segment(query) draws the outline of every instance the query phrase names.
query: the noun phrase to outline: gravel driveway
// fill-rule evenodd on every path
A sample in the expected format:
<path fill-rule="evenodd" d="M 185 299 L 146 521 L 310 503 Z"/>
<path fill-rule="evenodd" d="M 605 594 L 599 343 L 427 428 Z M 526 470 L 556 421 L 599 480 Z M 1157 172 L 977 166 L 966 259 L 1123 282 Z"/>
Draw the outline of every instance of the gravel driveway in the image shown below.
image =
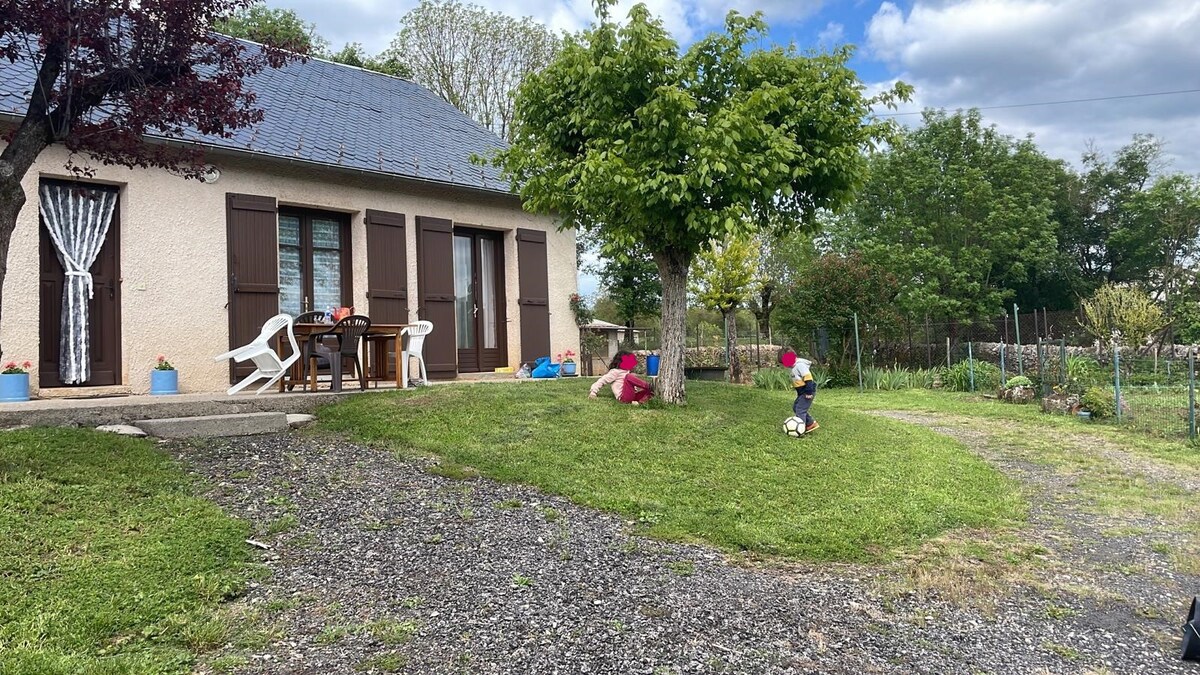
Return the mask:
<path fill-rule="evenodd" d="M 260 552 L 272 574 L 252 587 L 242 601 L 277 628 L 269 644 L 226 648 L 217 655 L 240 672 L 303 673 L 403 672 L 414 673 L 1200 673 L 1200 668 L 1177 660 L 1174 616 L 1148 633 L 1127 608 L 1101 600 L 1080 601 L 1069 616 L 1049 617 L 1045 595 L 1018 588 L 990 615 L 914 594 L 895 596 L 881 592 L 883 571 L 843 565 L 764 570 L 729 563 L 723 555 L 705 547 L 664 543 L 636 535 L 636 524 L 528 488 L 484 479 L 454 480 L 430 474 L 431 460 L 398 459 L 386 452 L 305 433 L 168 446 L 212 486 L 211 497 L 234 515 L 250 520 L 271 549 Z"/>

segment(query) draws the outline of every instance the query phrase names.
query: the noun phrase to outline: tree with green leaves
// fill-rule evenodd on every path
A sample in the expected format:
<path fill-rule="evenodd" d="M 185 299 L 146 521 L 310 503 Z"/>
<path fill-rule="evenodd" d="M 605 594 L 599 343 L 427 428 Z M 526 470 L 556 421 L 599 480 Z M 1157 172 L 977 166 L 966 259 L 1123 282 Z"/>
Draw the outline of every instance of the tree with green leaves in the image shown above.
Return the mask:
<path fill-rule="evenodd" d="M 315 56 L 324 56 L 330 43 L 318 34 L 315 24 L 303 20 L 295 10 L 269 7 L 263 2 L 255 2 L 244 7 L 235 13 L 214 23 L 213 29 L 222 34 L 265 44 L 284 45 L 295 51 Z"/>
<path fill-rule="evenodd" d="M 817 250 L 812 234 L 802 230 L 784 232 L 780 237 L 765 232 L 754 238 L 759 249 L 756 261 L 756 273 L 751 294 L 747 304 L 757 320 L 759 333 L 769 340 L 773 334 L 771 318 L 780 301 L 780 295 L 790 287 L 796 277 L 818 257 Z"/>
<path fill-rule="evenodd" d="M 596 270 L 604 295 L 613 302 L 621 324 L 633 329 L 638 318 L 658 312 L 661 301 L 661 288 L 655 264 L 648 255 L 634 251 L 610 253 Z M 632 340 L 633 331 L 626 331 L 627 339 Z"/>
<path fill-rule="evenodd" d="M 1089 299 L 1082 304 L 1083 316 L 1082 325 L 1094 338 L 1104 343 L 1114 342 L 1124 347 L 1135 349 L 1144 346 L 1151 337 L 1166 326 L 1167 322 L 1161 307 L 1144 291 L 1129 285 L 1105 284 Z"/>
<path fill-rule="evenodd" d="M 780 329 L 796 343 L 802 343 L 802 336 L 807 336 L 817 329 L 827 329 L 837 344 L 828 358 L 830 363 L 843 367 L 850 365 L 849 359 L 854 356 L 853 345 L 854 317 L 857 313 L 862 334 L 886 335 L 898 326 L 899 318 L 895 302 L 902 289 L 895 275 L 882 266 L 870 263 L 860 253 L 852 252 L 847 254 L 831 253 L 820 256 L 798 274 L 782 298 L 778 309 Z"/>
<path fill-rule="evenodd" d="M 729 237 L 724 242 L 702 251 L 696 256 L 691 273 L 691 291 L 702 306 L 721 313 L 725 332 L 725 344 L 731 382 L 742 384 L 749 382 L 749 372 L 744 369 L 737 351 L 736 309 L 747 299 L 755 280 L 757 248 L 749 237 Z"/>
<path fill-rule="evenodd" d="M 472 4 L 465 4 L 456 0 L 423 0 L 401 19 L 401 29 L 385 55 L 405 64 L 415 81 L 428 88 L 501 137 L 508 138 L 513 118 L 514 92 L 527 76 L 542 69 L 554 59 L 561 45 L 562 36 L 529 17 L 519 19 Z"/>
<path fill-rule="evenodd" d="M 766 39 L 767 27 L 760 13 L 748 17 L 730 12 L 723 31 L 700 39 L 684 52 L 642 3 L 633 7 L 623 26 L 609 16 L 610 0 L 597 2 L 597 20 L 590 29 L 568 39 L 562 51 L 548 66 L 529 76 L 518 90 L 511 145 L 495 159 L 531 211 L 559 215 L 566 228 L 579 222 L 602 233 L 602 240 L 619 249 L 641 247 L 654 257 L 662 284 L 660 398 L 668 403 L 685 403 L 683 371 L 688 270 L 696 256 L 729 236 L 752 236 L 775 223 L 809 222 L 820 209 L 838 209 L 850 200 L 866 175 L 865 151 L 888 136 L 893 125 L 871 117 L 872 106 L 907 96 L 910 89 L 902 83 L 872 99 L 848 63 L 850 49 L 806 57 L 791 47 L 755 48 Z"/>
<path fill-rule="evenodd" d="M 1133 216 L 1130 210 L 1136 197 L 1153 184 L 1153 180 L 1164 164 L 1162 142 L 1150 135 L 1139 134 L 1127 145 L 1119 149 L 1111 160 L 1098 150 L 1089 148 L 1082 158 L 1083 170 L 1076 183 L 1073 197 L 1077 217 L 1067 222 L 1062 235 L 1063 242 L 1088 284 L 1088 292 L 1104 284 L 1137 281 L 1146 274 L 1146 259 L 1138 253 L 1143 233 L 1133 226 Z"/>
<path fill-rule="evenodd" d="M 407 65 L 402 62 L 390 50 L 374 57 L 368 53 L 361 43 L 352 42 L 346 44 L 341 50 L 328 54 L 328 59 L 334 62 L 348 65 L 407 79 L 411 78 L 411 72 Z"/>
<path fill-rule="evenodd" d="M 1012 286 L 1027 279 L 1031 271 L 1047 265 L 1057 249 L 1056 224 L 1052 219 L 1054 191 L 1048 178 L 1063 168 L 1040 152 L 1031 139 L 1015 140 L 984 124 L 978 110 L 951 114 L 926 110 L 922 127 L 905 132 L 887 151 L 872 158 L 871 177 L 854 207 L 854 217 L 844 233 L 870 261 L 890 270 L 906 282 L 897 301 L 910 316 L 933 315 L 955 321 L 998 315 L 1012 296 Z"/>

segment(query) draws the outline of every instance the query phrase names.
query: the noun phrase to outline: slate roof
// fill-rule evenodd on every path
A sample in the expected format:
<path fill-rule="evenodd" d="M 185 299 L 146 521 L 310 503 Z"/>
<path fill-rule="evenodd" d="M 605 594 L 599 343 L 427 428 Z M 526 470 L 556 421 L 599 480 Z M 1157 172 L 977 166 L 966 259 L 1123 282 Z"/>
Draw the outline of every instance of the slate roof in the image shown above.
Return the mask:
<path fill-rule="evenodd" d="M 280 69 L 267 68 L 247 80 L 247 88 L 257 94 L 256 106 L 264 111 L 264 120 L 254 127 L 237 131 L 231 139 L 194 134 L 187 139 L 217 148 L 246 151 L 261 155 L 388 174 L 496 192 L 509 192 L 509 187 L 494 167 L 474 165 L 470 160 L 472 155 L 486 156 L 491 150 L 504 147 L 503 140 L 430 91 L 410 81 L 318 59 L 292 63 Z M 24 115 L 35 74 L 31 62 L 0 60 L 0 114 Z"/>

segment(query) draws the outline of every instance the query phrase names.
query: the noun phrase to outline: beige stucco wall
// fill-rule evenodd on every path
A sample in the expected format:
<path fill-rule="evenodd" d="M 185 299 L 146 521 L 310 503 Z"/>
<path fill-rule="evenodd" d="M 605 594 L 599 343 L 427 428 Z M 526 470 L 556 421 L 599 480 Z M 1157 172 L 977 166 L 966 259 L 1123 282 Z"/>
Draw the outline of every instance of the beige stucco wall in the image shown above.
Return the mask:
<path fill-rule="evenodd" d="M 98 166 L 93 181 L 121 186 L 120 260 L 122 281 L 121 328 L 123 391 L 142 393 L 149 391 L 149 372 L 158 353 L 166 354 L 180 371 L 180 387 L 183 392 L 220 391 L 228 387 L 228 364 L 211 358 L 228 349 L 226 222 L 226 193 L 274 196 L 280 204 L 351 213 L 354 302 L 358 311 L 368 309 L 366 236 L 363 215 L 367 208 L 406 214 L 410 319 L 416 321 L 417 275 L 415 215 L 431 216 L 504 232 L 509 365 L 517 365 L 520 357 L 516 228 L 547 230 L 552 350 L 578 349 L 578 336 L 567 297 L 577 289 L 574 232 L 557 232 L 550 218 L 528 214 L 512 198 L 460 191 L 372 175 L 214 154 L 208 160 L 223 173 L 214 185 L 184 180 L 163 171 Z M 67 153 L 57 146 L 45 151 L 23 181 L 29 201 L 22 211 L 12 240 L 4 289 L 0 339 L 5 359 L 38 361 L 39 274 L 37 185 L 41 177 L 70 178 L 63 168 Z M 30 377 L 36 391 L 37 373 Z"/>

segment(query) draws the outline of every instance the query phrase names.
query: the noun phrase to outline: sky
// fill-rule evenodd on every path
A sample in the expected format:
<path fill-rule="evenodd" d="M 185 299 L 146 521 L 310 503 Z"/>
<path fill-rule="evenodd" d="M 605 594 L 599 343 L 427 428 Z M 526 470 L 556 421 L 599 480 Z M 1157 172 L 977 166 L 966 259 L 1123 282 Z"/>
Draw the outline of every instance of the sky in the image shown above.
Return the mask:
<path fill-rule="evenodd" d="M 1110 156 L 1139 133 L 1152 133 L 1164 142 L 1170 170 L 1200 175 L 1200 0 L 757 0 L 644 0 L 683 46 L 720 26 L 727 11 L 763 12 L 771 28 L 770 41 L 795 44 L 802 50 L 855 45 L 853 64 L 863 82 L 876 90 L 901 80 L 915 87 L 914 99 L 897 110 L 901 122 L 919 123 L 922 108 L 981 108 L 984 119 L 1006 134 L 1022 138 L 1030 133 L 1044 153 L 1076 164 L 1090 146 Z M 402 16 L 416 0 L 269 0 L 269 5 L 294 9 L 337 47 L 348 41 L 362 42 L 371 53 L 387 48 Z M 546 0 L 535 5 L 514 0 L 474 0 L 478 4 L 516 16 L 530 15 L 555 29 L 573 31 L 585 27 L 592 18 L 591 0 Z M 595 293 L 595 278 L 585 274 L 580 277 L 580 292 Z M 634 3 L 623 0 L 613 14 L 623 16 Z"/>

